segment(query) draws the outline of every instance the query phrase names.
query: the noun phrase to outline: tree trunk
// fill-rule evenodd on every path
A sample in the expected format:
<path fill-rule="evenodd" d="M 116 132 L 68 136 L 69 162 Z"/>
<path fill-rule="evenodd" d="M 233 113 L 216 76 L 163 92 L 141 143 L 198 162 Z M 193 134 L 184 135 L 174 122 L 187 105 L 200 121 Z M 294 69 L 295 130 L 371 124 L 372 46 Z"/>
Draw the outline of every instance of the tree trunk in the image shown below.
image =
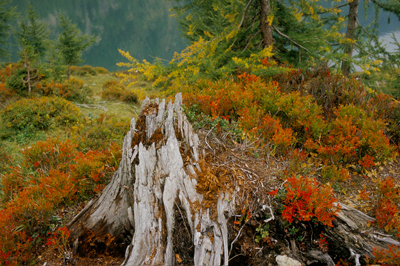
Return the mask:
<path fill-rule="evenodd" d="M 31 83 L 30 70 L 29 65 L 28 63 L 27 70 L 27 76 L 28 90 L 28 94 L 32 93 L 31 92 Z"/>
<path fill-rule="evenodd" d="M 227 222 L 235 213 L 235 202 L 239 202 L 239 194 L 254 195 L 241 189 L 240 185 L 231 189 L 225 189 L 219 185 L 222 181 L 212 175 L 203 160 L 205 150 L 199 155 L 200 141 L 182 110 L 182 97 L 179 93 L 175 99 L 175 103 L 169 102 L 167 108 L 164 100 L 159 104 L 157 99 L 153 104 L 147 97 L 143 102 L 138 120 L 131 119 L 131 128 L 124 139 L 122 159 L 119 168 L 109 184 L 98 198 L 91 201 L 68 225 L 71 232 L 70 241 L 74 242 L 74 249 L 88 255 L 91 248 L 115 248 L 118 243 L 128 243 L 122 246 L 125 256 L 124 266 L 137 265 L 174 265 L 181 260 L 174 251 L 177 235 L 181 235 L 188 240 L 187 246 L 193 245 L 193 258 L 190 262 L 195 265 L 228 265 L 230 252 L 234 243 L 238 245 L 243 227 L 246 232 L 253 230 L 250 224 L 244 223 L 236 236 L 232 235 L 233 221 Z M 355 261 L 359 261 L 360 257 L 367 255 L 372 259 L 372 247 L 386 248 L 391 244 L 400 244 L 386 236 L 382 237 L 366 225 L 374 219 L 357 210 L 342 204 L 342 209 L 334 223 L 334 227 L 324 229 L 330 243 L 344 259 L 352 255 Z M 288 245 L 287 250 L 292 250 L 292 256 L 303 262 L 310 260 L 323 262 L 327 265 L 334 265 L 331 256 L 318 250 L 310 250 L 300 253 L 295 239 L 277 239 L 280 245 Z M 270 200 L 266 194 L 264 198 L 251 198 L 249 205 L 255 206 L 254 213 L 264 212 L 265 206 L 263 202 Z M 268 221 L 255 221 L 255 227 L 262 223 L 277 223 L 282 219 L 277 219 L 271 206 L 266 208 L 270 210 Z M 208 185 L 221 188 L 210 197 L 210 188 L 207 193 L 198 189 L 206 184 L 205 180 L 211 180 Z M 178 224 L 176 213 L 180 213 L 184 226 Z M 282 231 L 272 235 L 285 237 L 286 233 Z M 255 180 L 257 175 L 252 175 L 253 180 L 248 179 L 258 185 L 259 180 Z M 223 171 L 223 177 L 231 174 Z M 246 178 L 241 177 L 241 181 L 246 182 Z M 270 227 L 282 228 L 286 225 Z M 230 230 L 230 238 L 228 238 L 228 226 Z"/>
<path fill-rule="evenodd" d="M 70 79 L 71 75 L 71 67 L 69 63 L 68 65 L 68 81 Z"/>
<path fill-rule="evenodd" d="M 260 0 L 261 11 L 260 14 L 260 28 L 262 36 L 263 46 L 265 49 L 273 44 L 272 29 L 271 23 L 273 23 L 269 21 L 269 18 L 271 10 L 271 5 L 270 0 Z"/>
<path fill-rule="evenodd" d="M 358 16 L 358 12 L 359 0 L 353 0 L 349 5 L 348 25 L 346 33 L 346 39 L 348 39 L 352 41 L 352 43 L 349 43 L 345 45 L 344 53 L 348 56 L 348 60 L 346 60 L 342 61 L 341 69 L 343 75 L 348 76 L 350 75 L 351 62 L 349 61 L 352 57 L 354 47 L 355 33 Z"/>

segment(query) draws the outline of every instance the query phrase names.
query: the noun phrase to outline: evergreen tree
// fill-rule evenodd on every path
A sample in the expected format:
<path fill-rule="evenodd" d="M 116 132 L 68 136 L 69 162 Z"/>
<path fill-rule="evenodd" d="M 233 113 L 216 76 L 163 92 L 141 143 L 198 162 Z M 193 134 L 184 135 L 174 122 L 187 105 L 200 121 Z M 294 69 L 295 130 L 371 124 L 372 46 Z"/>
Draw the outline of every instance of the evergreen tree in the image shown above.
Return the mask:
<path fill-rule="evenodd" d="M 22 47 L 27 46 L 32 46 L 34 53 L 41 57 L 45 54 L 46 48 L 45 44 L 47 39 L 49 35 L 49 31 L 47 25 L 40 21 L 40 16 L 32 5 L 29 5 L 26 14 L 28 20 L 23 20 L 19 21 L 18 25 L 18 29 L 16 33 L 16 37 L 18 42 Z"/>
<path fill-rule="evenodd" d="M 326 0 L 331 3 L 331 7 L 325 7 L 320 0 L 289 0 L 285 1 L 269 0 L 250 0 L 246 2 L 238 0 L 194 0 L 190 1 L 174 0 L 184 4 L 174 9 L 179 20 L 183 36 L 190 40 L 193 46 L 196 42 L 202 41 L 210 47 L 207 57 L 211 57 L 219 62 L 218 67 L 226 65 L 230 57 L 247 57 L 258 50 L 269 46 L 273 43 L 274 58 L 280 62 L 286 62 L 297 67 L 310 66 L 320 62 L 328 62 L 345 75 L 349 75 L 353 64 L 372 70 L 379 64 L 381 55 L 377 48 L 367 50 L 362 48 L 373 39 L 377 40 L 377 18 L 371 30 L 363 29 L 358 21 L 360 0 Z M 397 0 L 373 0 L 378 16 L 379 8 L 396 13 L 400 4 Z M 343 7 L 349 7 L 348 13 L 342 12 Z M 364 0 L 364 5 L 368 4 L 369 0 Z M 346 34 L 341 33 L 346 27 Z M 353 55 L 356 48 L 357 56 Z"/>
<path fill-rule="evenodd" d="M 94 36 L 89 36 L 86 34 L 82 35 L 76 25 L 71 23 L 71 21 L 61 13 L 59 20 L 59 26 L 61 27 L 62 31 L 58 39 L 58 47 L 63 57 L 64 62 L 68 67 L 68 80 L 71 75 L 71 65 L 76 64 L 82 62 L 81 56 L 83 51 L 87 50 L 96 40 L 98 38 Z"/>
<path fill-rule="evenodd" d="M 7 7 L 11 2 L 11 0 L 0 0 L 0 58 L 7 58 L 9 55 L 7 51 L 4 47 L 7 43 L 7 38 L 9 34 L 11 28 L 11 24 L 10 24 L 12 20 L 16 15 L 15 11 L 14 13 L 15 8 L 7 8 Z"/>
<path fill-rule="evenodd" d="M 274 0 L 250 0 L 246 2 L 238 0 L 223 1 L 211 0 L 194 0 L 185 1 L 183 5 L 175 8 L 184 37 L 188 38 L 193 44 L 201 40 L 210 46 L 210 55 L 219 62 L 219 66 L 226 65 L 228 58 L 239 57 L 246 57 L 273 44 L 274 59 L 298 66 L 312 64 L 317 61 L 326 61 L 337 60 L 344 55 L 330 53 L 332 46 L 345 38 L 338 32 L 344 26 L 343 21 L 338 20 L 337 15 L 338 10 L 334 8 L 324 8 L 315 1 L 303 0 L 278 1 Z M 320 13 L 324 13 L 325 18 L 321 18 Z"/>
<path fill-rule="evenodd" d="M 48 44 L 48 48 L 46 54 L 46 63 L 48 64 L 48 68 L 53 80 L 57 81 L 61 81 L 62 74 L 65 72 L 66 67 L 63 63 L 63 59 L 62 55 L 60 51 L 57 47 L 57 43 L 54 41 L 50 41 Z"/>
<path fill-rule="evenodd" d="M 23 43 L 22 45 L 22 49 L 19 53 L 20 59 L 21 57 L 21 62 L 24 66 L 26 70 L 26 76 L 22 78 L 23 83 L 28 85 L 28 92 L 30 95 L 33 82 L 38 76 L 39 75 L 39 71 L 36 67 L 37 60 L 39 56 L 39 54 L 35 52 L 35 48 L 34 46 L 29 44 Z"/>

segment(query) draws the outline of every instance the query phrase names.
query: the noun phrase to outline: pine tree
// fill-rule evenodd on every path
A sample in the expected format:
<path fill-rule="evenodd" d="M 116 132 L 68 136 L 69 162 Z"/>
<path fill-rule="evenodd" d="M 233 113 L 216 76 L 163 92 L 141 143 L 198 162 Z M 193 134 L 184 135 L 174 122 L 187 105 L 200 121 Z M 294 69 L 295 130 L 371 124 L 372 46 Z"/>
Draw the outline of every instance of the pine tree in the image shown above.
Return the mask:
<path fill-rule="evenodd" d="M 59 26 L 61 27 L 62 31 L 58 39 L 58 47 L 63 57 L 64 62 L 68 67 L 68 80 L 71 75 L 71 65 L 76 64 L 82 62 L 81 56 L 83 51 L 87 50 L 96 40 L 98 38 L 94 36 L 89 36 L 86 34 L 82 35 L 76 25 L 71 23 L 71 21 L 61 13 L 59 20 Z"/>
<path fill-rule="evenodd" d="M 29 5 L 26 14 L 28 20 L 23 20 L 19 21 L 18 25 L 18 29 L 16 33 L 16 37 L 18 42 L 22 47 L 28 45 L 33 47 L 33 52 L 41 57 L 45 54 L 46 48 L 45 44 L 47 39 L 49 35 L 49 31 L 47 25 L 40 21 L 40 16 L 32 5 Z"/>
<path fill-rule="evenodd" d="M 6 7 L 11 3 L 11 0 L 0 0 L 0 58 L 7 58 L 9 55 L 7 51 L 4 47 L 7 43 L 7 38 L 9 35 L 11 28 L 11 22 L 14 17 L 15 19 L 16 13 L 14 12 L 15 8 L 10 8 Z"/>

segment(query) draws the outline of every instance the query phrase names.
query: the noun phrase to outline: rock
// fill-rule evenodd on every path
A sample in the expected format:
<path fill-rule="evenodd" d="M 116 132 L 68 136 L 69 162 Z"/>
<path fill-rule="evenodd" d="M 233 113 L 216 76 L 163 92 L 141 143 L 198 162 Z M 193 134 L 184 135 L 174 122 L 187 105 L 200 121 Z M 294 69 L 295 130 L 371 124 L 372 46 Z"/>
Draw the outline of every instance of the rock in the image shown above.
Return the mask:
<path fill-rule="evenodd" d="M 302 264 L 298 261 L 291 258 L 287 256 L 284 256 L 280 255 L 276 257 L 276 262 L 277 262 L 279 266 L 301 266 Z"/>

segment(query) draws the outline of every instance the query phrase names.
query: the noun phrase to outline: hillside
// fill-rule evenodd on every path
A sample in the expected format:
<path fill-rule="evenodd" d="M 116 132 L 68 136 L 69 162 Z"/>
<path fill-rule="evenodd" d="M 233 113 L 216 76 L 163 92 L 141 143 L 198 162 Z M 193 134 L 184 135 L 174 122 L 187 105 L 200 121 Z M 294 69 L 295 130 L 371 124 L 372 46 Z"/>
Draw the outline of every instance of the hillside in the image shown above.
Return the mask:
<path fill-rule="evenodd" d="M 390 235 L 395 238 L 400 224 L 398 188 L 399 168 L 397 153 L 399 103 L 387 95 L 377 93 L 365 87 L 353 78 L 348 79 L 332 73 L 325 66 L 308 71 L 289 69 L 277 75 L 262 78 L 246 73 L 221 81 L 204 80 L 194 85 L 181 86 L 179 91 L 183 92 L 186 115 L 199 134 L 203 147 L 210 157 L 203 158 L 213 165 L 228 165 L 228 169 L 235 169 L 234 188 L 241 189 L 235 200 L 235 218 L 229 221 L 230 242 L 234 243 L 231 265 L 239 265 L 266 262 L 275 263 L 275 255 L 294 255 L 293 246 L 287 250 L 286 241 L 297 239 L 294 245 L 304 251 L 319 250 L 328 254 L 338 263 L 346 261 L 349 254 L 338 252 L 329 230 L 335 212 L 332 205 L 309 196 L 324 193 L 324 200 L 330 199 L 365 212 L 377 220 L 364 225 L 382 235 Z M 63 260 L 84 265 L 103 265 L 104 261 L 118 266 L 123 260 L 126 245 L 110 236 L 102 239 L 94 233 L 86 234 L 83 242 L 92 244 L 73 254 L 73 243 L 68 243 L 69 229 L 65 226 L 90 200 L 99 196 L 120 164 L 122 140 L 129 129 L 130 119 L 139 115 L 139 100 L 146 96 L 163 95 L 148 82 L 140 81 L 128 89 L 120 83 L 121 79 L 101 68 L 73 67 L 74 78 L 59 84 L 45 79 L 36 84 L 31 95 L 27 95 L 25 87 L 10 87 L 9 79 L 21 66 L 12 64 L 1 70 L 1 157 L 1 225 L 4 229 L 0 235 L 2 264 L 57 263 Z M 183 263 L 192 263 L 189 243 L 183 246 L 178 245 L 185 236 L 177 233 L 176 253 Z M 211 171 L 222 187 L 217 190 L 198 187 L 197 192 L 217 196 L 224 186 L 233 186 L 218 170 Z M 389 257 L 377 249 L 372 254 L 382 262 L 399 259 L 394 245 Z M 259 208 L 264 204 L 270 205 L 277 220 L 267 223 L 262 221 L 271 217 L 269 213 L 259 214 Z M 289 200 L 290 188 L 307 193 L 293 195 L 299 202 Z M 126 77 L 128 82 L 145 77 L 135 75 Z M 314 235 L 305 227 L 314 223 Z M 172 86 L 167 96 L 175 93 Z M 313 206 L 303 210 L 302 204 Z M 243 181 L 242 177 L 254 181 Z M 251 182 L 262 182 L 255 186 Z"/>
<path fill-rule="evenodd" d="M 378 31 L 360 25 L 362 3 L 400 15 L 400 3 L 392 0 L 334 1 L 340 6 L 328 8 L 313 0 L 285 1 L 217 1 L 213 0 L 177 1 L 180 5 L 172 10 L 189 45 L 165 64 L 160 60 L 145 60 L 148 50 L 167 55 L 180 41 L 175 36 L 176 22 L 161 16 L 172 2 L 75 1 L 54 3 L 45 0 L 41 13 L 44 25 L 33 7 L 28 10 L 27 19 L 18 32 L 11 32 L 8 27 L 14 13 L 3 8 L 6 1 L 0 1 L 0 32 L 9 33 L 19 40 L 19 62 L 0 64 L 0 229 L 0 265 L 217 265 L 288 265 L 281 261 L 291 261 L 296 265 L 400 265 L 400 166 L 399 162 L 400 126 L 400 52 L 387 50 L 379 40 Z M 79 66 L 81 57 L 89 46 L 93 65 L 107 65 L 118 61 L 119 71 L 111 72 L 103 67 L 87 65 Z M 63 32 L 54 31 L 55 18 L 59 11 L 54 8 L 65 7 L 74 21 L 59 16 Z M 99 35 L 98 45 L 91 46 L 96 38 L 79 34 L 75 22 L 88 33 Z M 51 38 L 59 37 L 57 43 L 48 44 L 46 26 L 52 29 Z M 16 49 L 5 49 L 2 45 L 0 52 L 2 56 Z"/>

